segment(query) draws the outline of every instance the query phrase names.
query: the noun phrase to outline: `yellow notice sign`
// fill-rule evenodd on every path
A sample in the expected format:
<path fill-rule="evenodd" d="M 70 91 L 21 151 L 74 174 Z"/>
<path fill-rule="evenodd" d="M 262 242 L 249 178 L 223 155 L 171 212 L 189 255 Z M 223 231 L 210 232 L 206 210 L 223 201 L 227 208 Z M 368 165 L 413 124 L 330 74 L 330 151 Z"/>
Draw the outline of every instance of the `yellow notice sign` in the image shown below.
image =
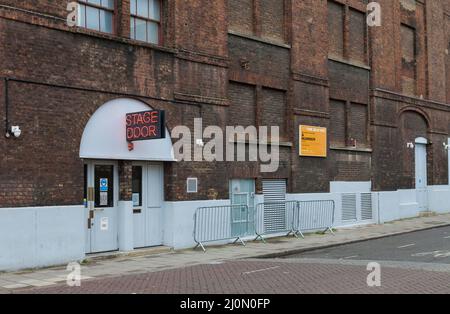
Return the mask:
<path fill-rule="evenodd" d="M 300 141 L 299 145 L 300 149 L 300 156 L 311 157 L 327 157 L 327 128 L 301 125 L 300 125 L 299 129 L 300 133 Z"/>

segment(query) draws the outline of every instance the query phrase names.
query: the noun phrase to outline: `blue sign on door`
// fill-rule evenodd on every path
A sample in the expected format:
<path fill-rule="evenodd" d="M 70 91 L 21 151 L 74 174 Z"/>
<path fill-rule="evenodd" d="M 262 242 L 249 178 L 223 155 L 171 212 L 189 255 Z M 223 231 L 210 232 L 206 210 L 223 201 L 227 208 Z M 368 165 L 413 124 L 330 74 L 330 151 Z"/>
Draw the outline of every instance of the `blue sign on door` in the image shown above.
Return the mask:
<path fill-rule="evenodd" d="M 101 178 L 100 181 L 100 192 L 108 192 L 108 179 L 106 178 Z"/>

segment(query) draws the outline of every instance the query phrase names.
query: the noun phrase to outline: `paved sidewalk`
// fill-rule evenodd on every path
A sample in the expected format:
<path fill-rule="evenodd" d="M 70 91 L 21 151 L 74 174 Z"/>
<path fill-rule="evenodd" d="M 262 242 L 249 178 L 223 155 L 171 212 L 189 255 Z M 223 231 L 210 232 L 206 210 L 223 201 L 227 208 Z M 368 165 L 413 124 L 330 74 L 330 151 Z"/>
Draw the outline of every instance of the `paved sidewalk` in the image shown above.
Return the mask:
<path fill-rule="evenodd" d="M 288 254 L 299 253 L 303 251 L 350 243 L 443 226 L 450 225 L 450 214 L 429 217 L 425 217 L 406 220 L 380 225 L 363 226 L 350 229 L 340 229 L 333 235 L 329 234 L 323 235 L 316 234 L 308 235 L 306 239 L 286 238 L 278 238 L 270 240 L 265 244 L 261 242 L 248 242 L 246 247 L 239 245 L 233 245 L 208 248 L 207 252 L 190 250 L 174 251 L 139 256 L 135 253 L 128 255 L 122 255 L 114 259 L 94 260 L 82 266 L 82 279 L 107 278 L 128 275 L 157 272 L 164 270 L 186 267 L 197 265 L 220 264 L 221 262 L 248 258 L 271 257 L 278 257 Z M 65 282 L 69 272 L 63 266 L 38 270 L 9 273 L 0 273 L 0 293 L 8 293 L 17 289 L 52 286 L 56 284 Z"/>
<path fill-rule="evenodd" d="M 367 265 L 347 264 L 336 262 L 321 263 L 314 260 L 306 261 L 271 259 L 248 260 L 229 261 L 213 265 L 200 265 L 164 271 L 133 275 L 128 275 L 83 282 L 81 287 L 70 287 L 64 284 L 48 287 L 19 290 L 12 293 L 51 294 L 151 294 L 155 293 L 164 294 L 194 294 L 201 298 L 206 294 L 270 294 L 373 294 L 450 294 L 450 272 L 426 271 L 419 269 L 394 268 L 383 265 L 381 269 L 380 287 L 368 287 L 367 279 L 370 272 L 366 270 Z"/>

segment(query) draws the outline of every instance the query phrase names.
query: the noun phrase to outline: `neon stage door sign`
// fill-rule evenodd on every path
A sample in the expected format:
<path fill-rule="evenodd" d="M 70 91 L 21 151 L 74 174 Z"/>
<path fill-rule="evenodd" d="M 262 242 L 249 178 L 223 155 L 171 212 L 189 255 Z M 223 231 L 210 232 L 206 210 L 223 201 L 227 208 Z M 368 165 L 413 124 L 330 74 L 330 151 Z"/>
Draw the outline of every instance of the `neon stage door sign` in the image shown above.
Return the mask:
<path fill-rule="evenodd" d="M 152 110 L 150 111 L 146 111 L 126 114 L 126 138 L 128 142 L 159 139 L 165 138 L 165 112 L 162 110 Z"/>

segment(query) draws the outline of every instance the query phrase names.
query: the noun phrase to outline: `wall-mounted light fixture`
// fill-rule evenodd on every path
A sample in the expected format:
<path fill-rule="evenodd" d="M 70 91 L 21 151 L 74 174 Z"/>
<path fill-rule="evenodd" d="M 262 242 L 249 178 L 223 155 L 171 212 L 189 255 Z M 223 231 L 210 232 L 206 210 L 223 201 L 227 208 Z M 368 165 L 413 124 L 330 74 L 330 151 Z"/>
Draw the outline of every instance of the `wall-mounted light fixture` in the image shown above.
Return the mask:
<path fill-rule="evenodd" d="M 444 148 L 444 149 L 448 151 L 450 147 L 450 145 L 444 142 L 443 144 Z"/>
<path fill-rule="evenodd" d="M 410 142 L 407 143 L 407 148 L 412 149 L 416 148 L 415 147 L 414 143 Z"/>
<path fill-rule="evenodd" d="M 9 138 L 12 136 L 16 137 L 14 138 L 19 138 L 21 136 L 22 132 L 22 129 L 21 131 L 20 126 L 12 126 L 7 130 L 6 135 L 6 137 Z"/>

